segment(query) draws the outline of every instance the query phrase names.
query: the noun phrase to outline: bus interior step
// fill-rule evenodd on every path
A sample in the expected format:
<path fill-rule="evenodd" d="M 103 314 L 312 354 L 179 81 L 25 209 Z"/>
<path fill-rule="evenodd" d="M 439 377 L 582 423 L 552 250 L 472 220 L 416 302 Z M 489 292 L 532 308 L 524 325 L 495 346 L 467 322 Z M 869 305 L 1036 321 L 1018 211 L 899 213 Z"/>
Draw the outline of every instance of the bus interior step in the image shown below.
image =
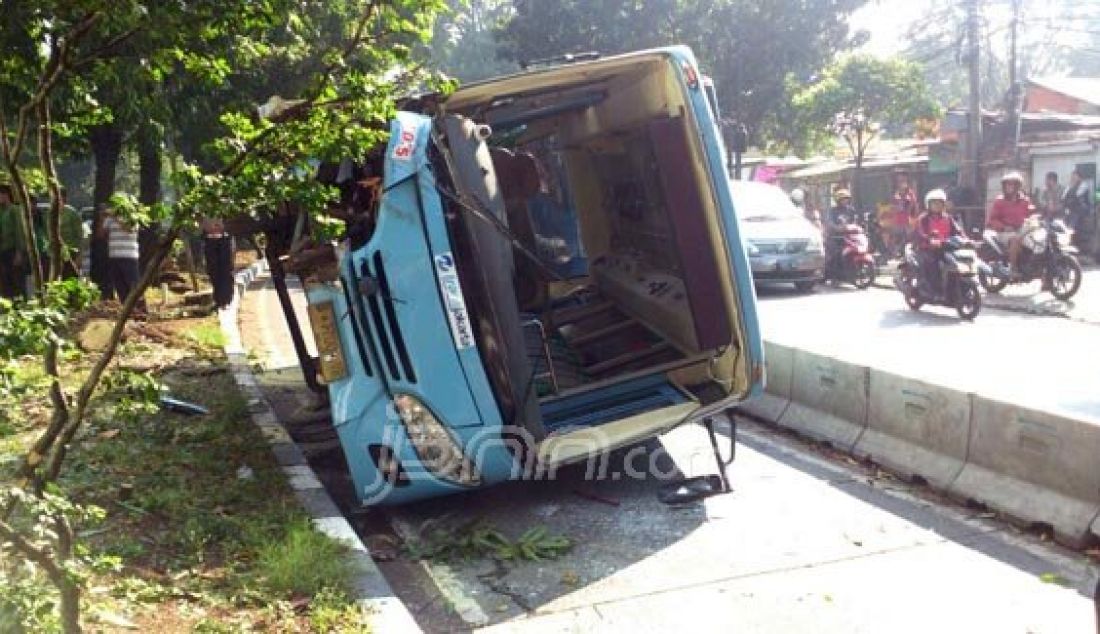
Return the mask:
<path fill-rule="evenodd" d="M 572 428 L 597 426 L 603 423 L 678 404 L 690 400 L 686 394 L 671 383 L 664 374 L 657 374 L 598 389 L 543 402 L 540 407 L 544 427 L 548 433 L 558 432 Z"/>

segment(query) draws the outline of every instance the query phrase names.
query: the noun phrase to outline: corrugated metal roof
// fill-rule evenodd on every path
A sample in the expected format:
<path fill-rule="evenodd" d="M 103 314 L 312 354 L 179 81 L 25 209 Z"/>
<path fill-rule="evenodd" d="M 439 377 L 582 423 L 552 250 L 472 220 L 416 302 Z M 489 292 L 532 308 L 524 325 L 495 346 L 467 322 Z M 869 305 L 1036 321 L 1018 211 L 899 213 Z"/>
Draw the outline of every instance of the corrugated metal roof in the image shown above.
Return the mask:
<path fill-rule="evenodd" d="M 1036 85 L 1093 105 L 1100 106 L 1100 78 L 1086 77 L 1049 77 L 1045 78 L 1033 78 L 1028 81 Z"/>
<path fill-rule="evenodd" d="M 832 161 L 802 169 L 788 172 L 783 175 L 783 179 L 793 179 L 808 178 L 838 174 L 855 168 L 854 161 Z M 930 159 L 926 156 L 902 156 L 904 157 L 876 158 L 865 160 L 863 164 L 863 170 L 927 164 Z"/>
<path fill-rule="evenodd" d="M 1100 127 L 1100 116 L 1092 115 L 1083 115 L 1049 112 L 1044 112 L 1040 113 L 1022 113 L 1020 116 L 1025 125 L 1053 124 L 1063 128 L 1096 128 Z"/>

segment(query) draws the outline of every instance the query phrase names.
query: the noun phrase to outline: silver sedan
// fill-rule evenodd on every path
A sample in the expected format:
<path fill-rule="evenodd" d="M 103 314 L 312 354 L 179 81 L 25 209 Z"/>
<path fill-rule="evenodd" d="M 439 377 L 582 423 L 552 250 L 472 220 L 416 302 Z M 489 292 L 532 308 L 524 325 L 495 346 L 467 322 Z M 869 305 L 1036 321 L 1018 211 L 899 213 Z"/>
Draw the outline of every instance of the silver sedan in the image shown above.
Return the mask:
<path fill-rule="evenodd" d="M 742 181 L 731 181 L 734 204 L 745 238 L 746 249 L 755 281 L 771 283 L 792 283 L 801 290 L 808 291 L 823 277 L 825 258 L 822 235 L 814 225 L 808 221 L 780 188 L 762 183 Z"/>

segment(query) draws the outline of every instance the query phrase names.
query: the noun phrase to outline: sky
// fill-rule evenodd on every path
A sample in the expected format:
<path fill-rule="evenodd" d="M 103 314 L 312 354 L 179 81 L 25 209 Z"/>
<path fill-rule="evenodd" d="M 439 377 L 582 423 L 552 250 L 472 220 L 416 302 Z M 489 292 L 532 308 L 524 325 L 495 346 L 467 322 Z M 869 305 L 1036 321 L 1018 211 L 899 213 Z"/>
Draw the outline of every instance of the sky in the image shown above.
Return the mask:
<path fill-rule="evenodd" d="M 906 44 L 904 35 L 911 23 L 921 16 L 928 7 L 927 0 L 871 0 L 868 4 L 853 13 L 850 22 L 852 30 L 866 29 L 871 33 L 871 40 L 860 50 L 874 55 L 886 57 L 902 52 Z"/>
<path fill-rule="evenodd" d="M 1100 9 L 1100 0 L 1021 0 L 1021 18 L 1020 45 L 1023 52 L 1030 47 L 1049 47 L 1052 42 L 1067 47 L 1087 46 L 1088 37 L 1085 33 L 1096 29 L 1095 17 L 1088 23 L 1082 23 L 1079 17 L 1066 19 L 1085 12 L 1095 16 Z M 864 29 L 870 33 L 870 40 L 859 51 L 886 58 L 901 53 L 907 46 L 906 33 L 910 27 L 934 9 L 933 0 L 870 0 L 867 4 L 851 15 L 850 24 L 853 31 Z M 1000 59 L 1006 58 L 1008 51 L 1008 36 L 1012 15 L 1011 0 L 980 0 L 986 29 L 991 29 L 995 34 L 992 38 L 992 53 Z M 1062 75 L 1063 70 L 1052 68 L 1047 71 Z M 954 0 L 961 6 L 965 0 Z"/>

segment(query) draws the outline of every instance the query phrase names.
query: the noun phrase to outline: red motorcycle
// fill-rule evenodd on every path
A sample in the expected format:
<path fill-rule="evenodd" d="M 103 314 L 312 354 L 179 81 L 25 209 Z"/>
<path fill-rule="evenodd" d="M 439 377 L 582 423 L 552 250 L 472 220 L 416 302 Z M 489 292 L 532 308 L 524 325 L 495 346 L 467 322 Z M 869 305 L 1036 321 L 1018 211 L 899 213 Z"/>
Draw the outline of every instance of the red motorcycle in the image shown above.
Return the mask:
<path fill-rule="evenodd" d="M 877 273 L 875 262 L 869 247 L 869 241 L 865 230 L 858 224 L 850 223 L 834 230 L 830 240 L 835 240 L 841 243 L 833 247 L 839 250 L 828 259 L 824 274 L 825 279 L 837 283 L 850 283 L 859 289 L 866 289 L 873 283 Z"/>

